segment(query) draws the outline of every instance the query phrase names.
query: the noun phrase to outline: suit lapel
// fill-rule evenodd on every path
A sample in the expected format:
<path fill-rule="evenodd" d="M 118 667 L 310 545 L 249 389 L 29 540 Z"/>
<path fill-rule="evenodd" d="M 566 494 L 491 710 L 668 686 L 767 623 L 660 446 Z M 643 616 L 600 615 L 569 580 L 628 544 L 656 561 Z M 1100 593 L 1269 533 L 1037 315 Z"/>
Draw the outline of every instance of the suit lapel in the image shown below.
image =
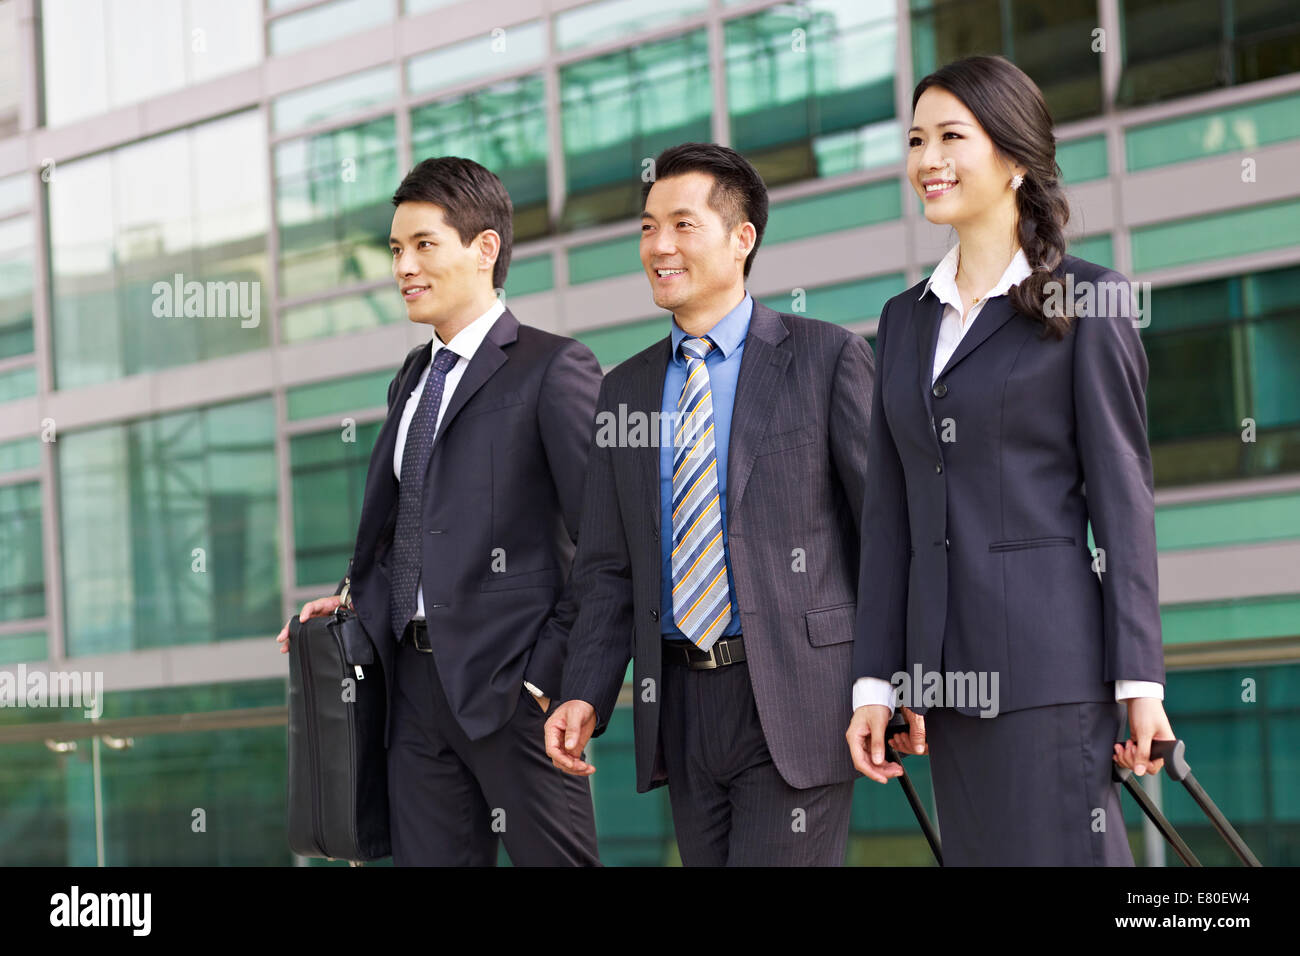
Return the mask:
<path fill-rule="evenodd" d="M 1015 313 L 1008 295 L 1000 295 L 986 301 L 970 327 L 966 332 L 945 367 L 941 370 L 940 377 L 945 375 L 1008 321 Z"/>
<path fill-rule="evenodd" d="M 410 363 L 398 384 L 393 403 L 377 437 L 368 472 L 362 512 L 359 528 L 376 536 L 380 534 L 396 504 L 398 483 L 393 468 L 396 437 L 406 403 L 420 376 L 431 360 L 433 346 L 430 341 Z M 358 548 L 363 545 L 359 537 Z M 372 541 L 368 547 L 375 547 Z"/>
<path fill-rule="evenodd" d="M 431 341 L 410 364 L 398 385 L 395 395 L 394 403 L 387 416 L 376 439 L 377 461 L 388 463 L 388 470 L 391 477 L 397 433 L 406 403 L 420 376 L 431 361 L 432 353 Z"/>
<path fill-rule="evenodd" d="M 453 393 L 434 439 L 435 448 L 462 408 L 507 360 L 503 347 L 516 341 L 519 322 L 508 309 L 497 318 L 471 359 Z"/>
<path fill-rule="evenodd" d="M 642 411 L 648 414 L 662 409 L 664 381 L 671 350 L 671 337 L 667 337 L 645 356 L 638 374 L 630 384 L 628 411 Z M 636 479 L 641 487 L 640 493 L 650 505 L 652 528 L 658 529 L 662 520 L 659 479 L 660 432 L 656 431 L 649 442 L 629 449 Z"/>
<path fill-rule="evenodd" d="M 932 416 L 931 393 L 931 377 L 940 324 L 944 306 L 937 296 L 929 293 L 913 306 L 914 324 L 916 331 L 916 344 L 919 373 L 918 381 L 923 401 L 927 411 L 927 417 Z"/>
<path fill-rule="evenodd" d="M 781 345 L 790 334 L 779 314 L 754 300 L 749 329 L 745 341 L 734 401 L 728 451 L 727 498 L 728 516 L 734 516 L 739 509 L 757 454 L 758 446 L 767 429 L 781 381 L 792 357 L 789 348 Z"/>
<path fill-rule="evenodd" d="M 931 291 L 914 306 L 913 313 L 916 317 L 917 338 L 916 343 L 919 371 L 919 384 L 928 415 L 932 416 L 932 378 L 937 381 L 950 373 L 952 369 L 976 349 L 1015 314 L 1009 297 L 1005 295 L 995 297 L 987 301 L 973 321 L 950 358 L 937 377 L 932 375 L 944 305 Z"/>

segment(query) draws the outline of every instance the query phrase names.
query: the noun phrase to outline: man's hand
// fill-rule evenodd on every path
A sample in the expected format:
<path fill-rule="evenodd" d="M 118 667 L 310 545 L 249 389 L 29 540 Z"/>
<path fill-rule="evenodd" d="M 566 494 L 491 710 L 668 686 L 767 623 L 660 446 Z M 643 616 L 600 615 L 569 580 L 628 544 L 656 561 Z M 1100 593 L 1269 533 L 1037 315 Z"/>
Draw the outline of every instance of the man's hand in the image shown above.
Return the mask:
<path fill-rule="evenodd" d="M 544 730 L 546 752 L 556 767 L 570 774 L 588 776 L 595 772 L 595 767 L 582 759 L 582 755 L 596 727 L 597 717 L 593 705 L 581 700 L 570 700 L 560 705 L 547 721 Z"/>
<path fill-rule="evenodd" d="M 304 605 L 299 617 L 300 622 L 304 623 L 311 617 L 328 615 L 334 612 L 341 603 L 340 597 L 336 595 L 311 601 Z M 289 625 L 287 621 L 284 627 L 276 638 L 277 642 L 281 644 L 281 653 L 289 653 Z"/>
<path fill-rule="evenodd" d="M 901 775 L 904 771 L 900 763 L 885 760 L 885 730 L 890 718 L 890 709 L 885 705 L 868 704 L 857 708 L 853 714 L 846 736 L 855 768 L 869 778 L 883 784 L 890 778 Z"/>
<path fill-rule="evenodd" d="M 1163 767 L 1163 759 L 1152 761 L 1150 757 L 1150 747 L 1152 739 L 1172 740 L 1176 738 L 1160 700 L 1156 698 L 1127 698 L 1130 739 L 1122 743 L 1115 742 L 1113 760 L 1117 765 L 1131 770 L 1140 777 L 1147 772 L 1158 773 Z"/>

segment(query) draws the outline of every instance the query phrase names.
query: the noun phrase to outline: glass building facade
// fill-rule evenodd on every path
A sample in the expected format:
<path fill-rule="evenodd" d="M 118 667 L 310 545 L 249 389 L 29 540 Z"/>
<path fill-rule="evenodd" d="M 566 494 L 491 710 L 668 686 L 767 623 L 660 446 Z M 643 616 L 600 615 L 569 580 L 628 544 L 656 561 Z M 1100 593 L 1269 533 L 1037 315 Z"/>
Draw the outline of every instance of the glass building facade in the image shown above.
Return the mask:
<path fill-rule="evenodd" d="M 292 610 L 334 589 L 352 549 L 370 450 L 385 413 L 385 388 L 406 350 L 428 335 L 408 322 L 390 276 L 391 195 L 406 169 L 431 154 L 467 155 L 497 172 L 515 201 L 515 252 L 503 294 L 522 321 L 581 339 L 610 367 L 667 333 L 637 260 L 639 193 L 645 163 L 664 147 L 692 139 L 727 143 L 751 158 L 771 188 L 771 219 L 748 288 L 771 307 L 813 315 L 872 338 L 882 303 L 928 274 L 956 236 L 926 222 L 903 169 L 913 83 L 931 69 L 967 53 L 1004 53 L 1036 79 L 1052 108 L 1071 213 L 1071 252 L 1151 284 L 1147 353 L 1169 715 L 1201 780 L 1266 864 L 1300 864 L 1300 857 L 1300 528 L 1300 11 L 1282 0 L 659 0 L 500 0 L 487 26 L 479 0 L 0 0 L 0 667 L 103 672 L 107 695 L 99 718 L 59 708 L 0 708 L 0 864 L 295 864 L 285 837 L 285 661 L 270 640 Z M 592 749 L 602 858 L 617 865 L 677 862 L 666 793 L 635 794 L 628 700 Z M 899 788 L 857 784 L 848 862 L 928 865 L 931 859 Z M 1184 793 L 1167 780 L 1147 783 L 1206 863 L 1229 859 Z M 1125 820 L 1138 862 L 1177 865 L 1126 797 Z M 929 792 L 925 760 L 908 762 L 921 792 Z M 191 306 L 191 281 L 208 296 Z"/>

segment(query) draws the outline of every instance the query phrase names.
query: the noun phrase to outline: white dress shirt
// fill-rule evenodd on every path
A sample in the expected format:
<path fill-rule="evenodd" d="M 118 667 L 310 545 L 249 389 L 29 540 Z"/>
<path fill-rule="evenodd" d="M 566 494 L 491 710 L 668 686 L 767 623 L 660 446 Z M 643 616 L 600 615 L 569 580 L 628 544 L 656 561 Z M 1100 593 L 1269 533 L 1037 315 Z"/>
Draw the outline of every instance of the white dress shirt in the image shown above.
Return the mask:
<path fill-rule="evenodd" d="M 966 333 L 974 323 L 988 299 L 1001 295 L 1030 275 L 1032 270 L 1022 249 L 1018 249 L 996 285 L 970 307 L 964 317 L 961 311 L 961 301 L 956 282 L 960 244 L 953 246 L 936 267 L 923 288 L 921 296 L 931 290 L 944 305 L 931 377 L 933 385 L 946 366 Z M 865 704 L 878 704 L 888 706 L 892 714 L 894 707 L 894 688 L 890 682 L 882 678 L 862 677 L 855 681 L 852 694 L 852 706 L 854 710 Z M 1115 684 L 1116 701 L 1137 697 L 1150 697 L 1163 700 L 1164 686 L 1157 682 L 1116 679 Z"/>
<path fill-rule="evenodd" d="M 443 343 L 438 337 L 435 329 L 432 334 L 432 355 L 436 355 L 439 348 L 446 347 L 458 355 L 456 363 L 446 372 L 443 391 L 435 425 L 435 434 L 464 371 L 489 330 L 504 311 L 504 304 L 497 298 L 488 310 L 455 335 L 449 343 Z M 431 361 L 425 368 L 406 402 L 400 421 L 396 439 L 393 461 L 394 474 L 400 483 L 403 453 L 409 427 L 422 395 L 432 366 Z M 417 587 L 417 618 L 425 618 L 422 584 Z M 425 494 L 430 494 L 426 485 Z"/>

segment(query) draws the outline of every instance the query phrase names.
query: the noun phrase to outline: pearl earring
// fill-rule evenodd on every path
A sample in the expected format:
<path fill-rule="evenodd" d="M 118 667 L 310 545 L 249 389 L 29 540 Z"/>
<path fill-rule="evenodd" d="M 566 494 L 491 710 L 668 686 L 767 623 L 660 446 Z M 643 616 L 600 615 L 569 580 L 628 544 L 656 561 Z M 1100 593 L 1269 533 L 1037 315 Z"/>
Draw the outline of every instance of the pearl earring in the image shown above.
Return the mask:
<path fill-rule="evenodd" d="M 1023 182 L 1023 176 L 1020 174 L 1015 174 L 1010 181 L 1010 186 L 1013 190 L 1017 190 Z"/>

